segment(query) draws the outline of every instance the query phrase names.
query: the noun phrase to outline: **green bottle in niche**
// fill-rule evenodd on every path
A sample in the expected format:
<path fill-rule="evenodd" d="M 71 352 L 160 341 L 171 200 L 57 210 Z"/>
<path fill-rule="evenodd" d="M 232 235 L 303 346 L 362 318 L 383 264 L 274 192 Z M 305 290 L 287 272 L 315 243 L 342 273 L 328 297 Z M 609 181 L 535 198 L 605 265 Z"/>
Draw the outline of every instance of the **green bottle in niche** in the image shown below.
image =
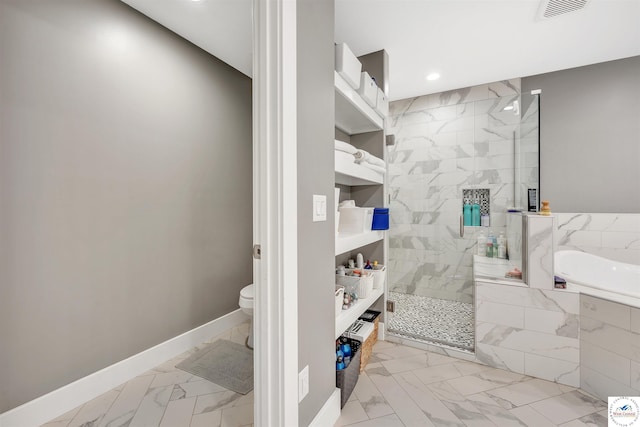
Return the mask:
<path fill-rule="evenodd" d="M 478 203 L 474 201 L 474 203 L 471 207 L 471 225 L 474 226 L 480 226 L 481 223 L 480 218 L 480 207 Z"/>

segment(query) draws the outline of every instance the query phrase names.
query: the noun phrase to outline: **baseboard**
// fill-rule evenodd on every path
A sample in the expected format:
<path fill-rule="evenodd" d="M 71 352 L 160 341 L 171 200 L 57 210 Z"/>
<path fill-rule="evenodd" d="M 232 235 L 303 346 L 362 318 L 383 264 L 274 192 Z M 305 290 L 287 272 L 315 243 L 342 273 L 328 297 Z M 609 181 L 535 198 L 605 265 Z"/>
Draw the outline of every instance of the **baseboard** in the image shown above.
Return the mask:
<path fill-rule="evenodd" d="M 340 389 L 336 388 L 309 425 L 309 427 L 321 427 L 334 426 L 340 415 L 340 405 L 341 401 Z"/>
<path fill-rule="evenodd" d="M 0 427 L 14 427 L 37 426 L 49 421 L 141 374 L 226 331 L 240 324 L 249 318 L 239 309 L 130 357 L 80 379 L 4 413 L 0 415 Z"/>

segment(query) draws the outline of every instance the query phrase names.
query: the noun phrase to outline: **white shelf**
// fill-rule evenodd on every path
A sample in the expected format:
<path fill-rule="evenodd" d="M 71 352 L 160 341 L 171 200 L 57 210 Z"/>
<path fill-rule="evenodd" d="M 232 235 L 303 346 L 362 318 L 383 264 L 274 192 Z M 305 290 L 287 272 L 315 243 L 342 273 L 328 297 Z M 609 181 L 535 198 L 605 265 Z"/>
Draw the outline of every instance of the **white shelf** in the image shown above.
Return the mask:
<path fill-rule="evenodd" d="M 375 185 L 383 184 L 384 175 L 347 159 L 337 156 L 336 155 L 335 164 L 335 183 L 350 186 Z"/>
<path fill-rule="evenodd" d="M 379 289 L 374 289 L 368 298 L 360 299 L 350 308 L 346 310 L 342 310 L 340 314 L 336 317 L 335 324 L 335 337 L 336 339 L 354 322 L 384 293 L 384 287 Z"/>
<path fill-rule="evenodd" d="M 335 79 L 335 126 L 344 132 L 350 135 L 367 132 L 382 130 L 384 125 L 384 120 L 372 107 L 367 104 L 357 91 L 350 86 L 339 73 L 334 71 Z"/>
<path fill-rule="evenodd" d="M 335 247 L 335 255 L 339 255 L 369 244 L 382 240 L 384 237 L 384 231 L 380 230 L 373 230 L 365 233 L 339 233 L 336 238 Z"/>

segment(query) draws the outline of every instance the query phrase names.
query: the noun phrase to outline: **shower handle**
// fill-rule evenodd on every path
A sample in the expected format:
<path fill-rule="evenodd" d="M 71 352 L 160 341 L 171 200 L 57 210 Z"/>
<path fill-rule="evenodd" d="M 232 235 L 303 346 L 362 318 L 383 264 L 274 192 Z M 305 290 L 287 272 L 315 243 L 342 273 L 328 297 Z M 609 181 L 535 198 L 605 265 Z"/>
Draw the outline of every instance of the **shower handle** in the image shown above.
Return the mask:
<path fill-rule="evenodd" d="M 464 237 L 464 222 L 463 215 L 460 215 L 460 236 L 461 238 Z"/>

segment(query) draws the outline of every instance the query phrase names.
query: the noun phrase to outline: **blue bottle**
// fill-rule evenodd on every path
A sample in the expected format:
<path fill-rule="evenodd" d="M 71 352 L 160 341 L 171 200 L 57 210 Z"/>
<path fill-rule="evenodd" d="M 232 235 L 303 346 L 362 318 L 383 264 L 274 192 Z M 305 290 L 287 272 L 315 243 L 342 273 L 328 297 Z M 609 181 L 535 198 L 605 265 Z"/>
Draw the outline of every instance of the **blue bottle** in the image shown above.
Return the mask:
<path fill-rule="evenodd" d="M 478 203 L 476 201 L 471 207 L 471 225 L 474 226 L 480 226 L 481 222 L 480 215 L 480 207 Z"/>
<path fill-rule="evenodd" d="M 343 359 L 346 365 L 348 366 L 351 360 L 352 354 L 352 350 L 350 345 L 346 337 L 342 337 L 342 342 L 340 346 L 340 350 L 342 351 L 343 355 Z"/>
<path fill-rule="evenodd" d="M 470 226 L 472 225 L 471 210 L 471 206 L 469 203 L 465 203 L 463 209 L 463 222 L 464 226 Z"/>
<path fill-rule="evenodd" d="M 344 370 L 345 368 L 346 367 L 342 356 L 338 356 L 337 358 L 336 365 L 336 370 Z"/>

